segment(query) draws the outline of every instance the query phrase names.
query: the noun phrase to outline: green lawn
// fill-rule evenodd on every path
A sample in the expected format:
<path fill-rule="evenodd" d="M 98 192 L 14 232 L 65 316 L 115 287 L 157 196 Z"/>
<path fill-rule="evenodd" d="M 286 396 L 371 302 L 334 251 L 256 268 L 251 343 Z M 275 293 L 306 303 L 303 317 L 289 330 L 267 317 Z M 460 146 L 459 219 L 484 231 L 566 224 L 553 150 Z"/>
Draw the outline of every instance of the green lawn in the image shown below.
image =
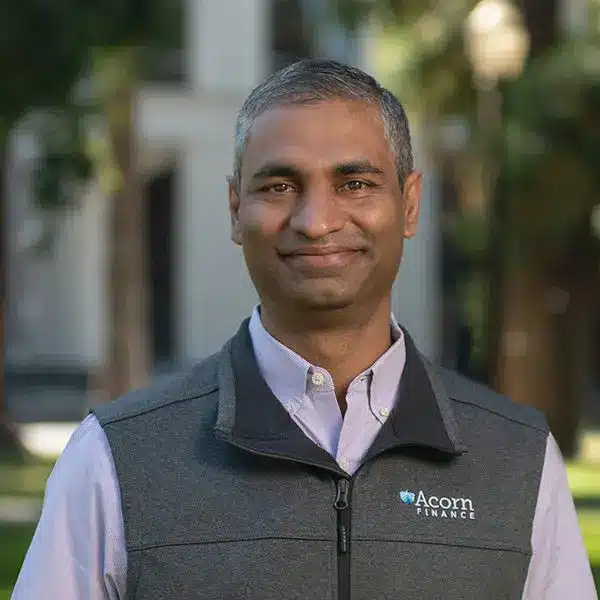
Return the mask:
<path fill-rule="evenodd" d="M 578 509 L 579 522 L 594 574 L 597 589 L 600 589 L 600 465 L 595 463 L 575 463 L 567 465 L 569 483 L 576 503 L 580 502 L 584 507 Z"/>
<path fill-rule="evenodd" d="M 47 478 L 52 468 L 52 463 L 46 462 L 21 465 L 13 464 L 0 464 L 0 494 L 5 495 L 9 494 L 18 496 L 37 497 L 42 497 Z"/>
<path fill-rule="evenodd" d="M 584 503 L 584 507 L 578 510 L 579 520 L 594 572 L 597 586 L 600 590 L 600 464 L 568 464 L 569 481 L 575 499 Z M 34 525 L 13 525 L 0 523 L 0 600 L 8 600 L 34 530 Z M 52 467 L 51 463 L 36 463 L 23 465 L 0 464 L 0 495 L 8 495 L 26 498 L 38 497 L 42 498 L 46 479 Z"/>
<path fill-rule="evenodd" d="M 4 541 L 0 546 L 0 600 L 9 600 L 11 590 L 19 571 L 24 558 L 34 530 L 34 526 L 28 525 L 8 525 L 2 524 L 0 527 L 0 539 Z"/>

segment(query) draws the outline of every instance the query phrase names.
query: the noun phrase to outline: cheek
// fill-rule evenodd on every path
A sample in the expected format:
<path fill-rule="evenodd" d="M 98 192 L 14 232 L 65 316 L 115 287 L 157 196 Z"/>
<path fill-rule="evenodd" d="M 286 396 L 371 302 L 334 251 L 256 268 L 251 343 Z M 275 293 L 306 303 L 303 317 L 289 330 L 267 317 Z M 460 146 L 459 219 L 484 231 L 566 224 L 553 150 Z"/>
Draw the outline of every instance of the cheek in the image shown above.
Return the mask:
<path fill-rule="evenodd" d="M 358 223 L 363 230 L 370 233 L 374 239 L 387 239 L 390 237 L 394 237 L 396 233 L 402 235 L 404 227 L 404 215 L 400 207 L 391 202 L 387 203 L 374 204 L 361 212 L 354 220 Z"/>
<path fill-rule="evenodd" d="M 240 226 L 243 239 L 249 243 L 255 243 L 273 238 L 280 230 L 285 220 L 280 211 L 275 206 L 256 202 L 247 204 L 240 207 L 239 216 Z"/>
<path fill-rule="evenodd" d="M 378 256 L 378 261 L 391 264 L 398 261 L 403 251 L 404 231 L 404 216 L 402 212 L 394 207 L 384 211 L 373 211 L 364 227 L 371 233 L 375 249 Z"/>

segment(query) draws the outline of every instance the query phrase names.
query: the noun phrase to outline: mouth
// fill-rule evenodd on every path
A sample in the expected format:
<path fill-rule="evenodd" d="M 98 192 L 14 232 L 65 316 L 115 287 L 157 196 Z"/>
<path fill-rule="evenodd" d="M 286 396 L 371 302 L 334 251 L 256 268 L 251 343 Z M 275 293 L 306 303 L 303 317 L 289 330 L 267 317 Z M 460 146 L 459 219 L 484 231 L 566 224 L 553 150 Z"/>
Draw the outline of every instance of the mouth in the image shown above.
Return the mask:
<path fill-rule="evenodd" d="M 287 263 L 301 270 L 336 269 L 345 266 L 364 251 L 359 249 L 342 247 L 313 247 L 311 248 L 306 248 L 282 255 L 283 260 Z"/>

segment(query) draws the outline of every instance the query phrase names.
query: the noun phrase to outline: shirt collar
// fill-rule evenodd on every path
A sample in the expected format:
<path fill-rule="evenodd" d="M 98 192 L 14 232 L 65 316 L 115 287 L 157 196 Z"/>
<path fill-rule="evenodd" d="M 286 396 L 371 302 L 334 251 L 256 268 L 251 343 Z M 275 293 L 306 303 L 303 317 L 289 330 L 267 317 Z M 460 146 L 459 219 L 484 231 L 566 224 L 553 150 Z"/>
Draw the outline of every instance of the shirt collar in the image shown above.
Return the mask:
<path fill-rule="evenodd" d="M 262 324 L 258 306 L 256 306 L 252 313 L 249 324 L 249 331 L 259 371 L 273 393 L 287 410 L 293 414 L 300 406 L 306 389 L 307 379 L 311 367 L 310 363 L 269 334 Z"/>
<path fill-rule="evenodd" d="M 297 426 L 269 388 L 259 371 L 246 319 L 236 334 L 215 357 L 219 392 L 219 403 L 214 430 L 218 437 L 248 451 L 321 466 L 339 474 L 345 474 L 330 455 L 310 441 Z M 365 460 L 389 449 L 412 446 L 427 447 L 449 455 L 459 455 L 468 449 L 460 442 L 452 404 L 445 390 L 437 369 L 420 355 L 408 333 L 403 329 L 406 346 L 406 364 L 397 395 L 397 402 L 388 420 L 384 423 Z"/>
<path fill-rule="evenodd" d="M 274 338 L 263 326 L 258 305 L 252 312 L 249 324 L 249 331 L 259 371 L 271 390 L 290 414 L 294 414 L 300 407 L 307 389 L 309 374 L 319 369 Z M 406 359 L 406 352 L 403 331 L 393 315 L 391 315 L 392 346 L 368 369 L 356 377 L 368 376 L 370 381 L 370 392 L 371 410 L 377 415 L 383 410 L 391 412 Z"/>

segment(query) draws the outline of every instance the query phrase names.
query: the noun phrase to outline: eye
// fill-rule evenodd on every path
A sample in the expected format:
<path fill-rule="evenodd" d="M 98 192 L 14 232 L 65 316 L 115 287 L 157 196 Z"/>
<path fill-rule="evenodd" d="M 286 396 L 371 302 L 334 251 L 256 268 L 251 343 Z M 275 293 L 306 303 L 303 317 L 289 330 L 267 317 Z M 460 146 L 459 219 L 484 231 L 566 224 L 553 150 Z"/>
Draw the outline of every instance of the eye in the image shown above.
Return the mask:
<path fill-rule="evenodd" d="M 362 191 L 369 187 L 373 187 L 366 182 L 358 180 L 352 180 L 343 184 L 342 188 L 348 191 L 354 192 L 355 191 Z"/>
<path fill-rule="evenodd" d="M 265 186 L 261 191 L 265 192 L 269 192 L 277 194 L 283 194 L 288 193 L 293 190 L 293 186 L 287 183 L 277 183 Z"/>

